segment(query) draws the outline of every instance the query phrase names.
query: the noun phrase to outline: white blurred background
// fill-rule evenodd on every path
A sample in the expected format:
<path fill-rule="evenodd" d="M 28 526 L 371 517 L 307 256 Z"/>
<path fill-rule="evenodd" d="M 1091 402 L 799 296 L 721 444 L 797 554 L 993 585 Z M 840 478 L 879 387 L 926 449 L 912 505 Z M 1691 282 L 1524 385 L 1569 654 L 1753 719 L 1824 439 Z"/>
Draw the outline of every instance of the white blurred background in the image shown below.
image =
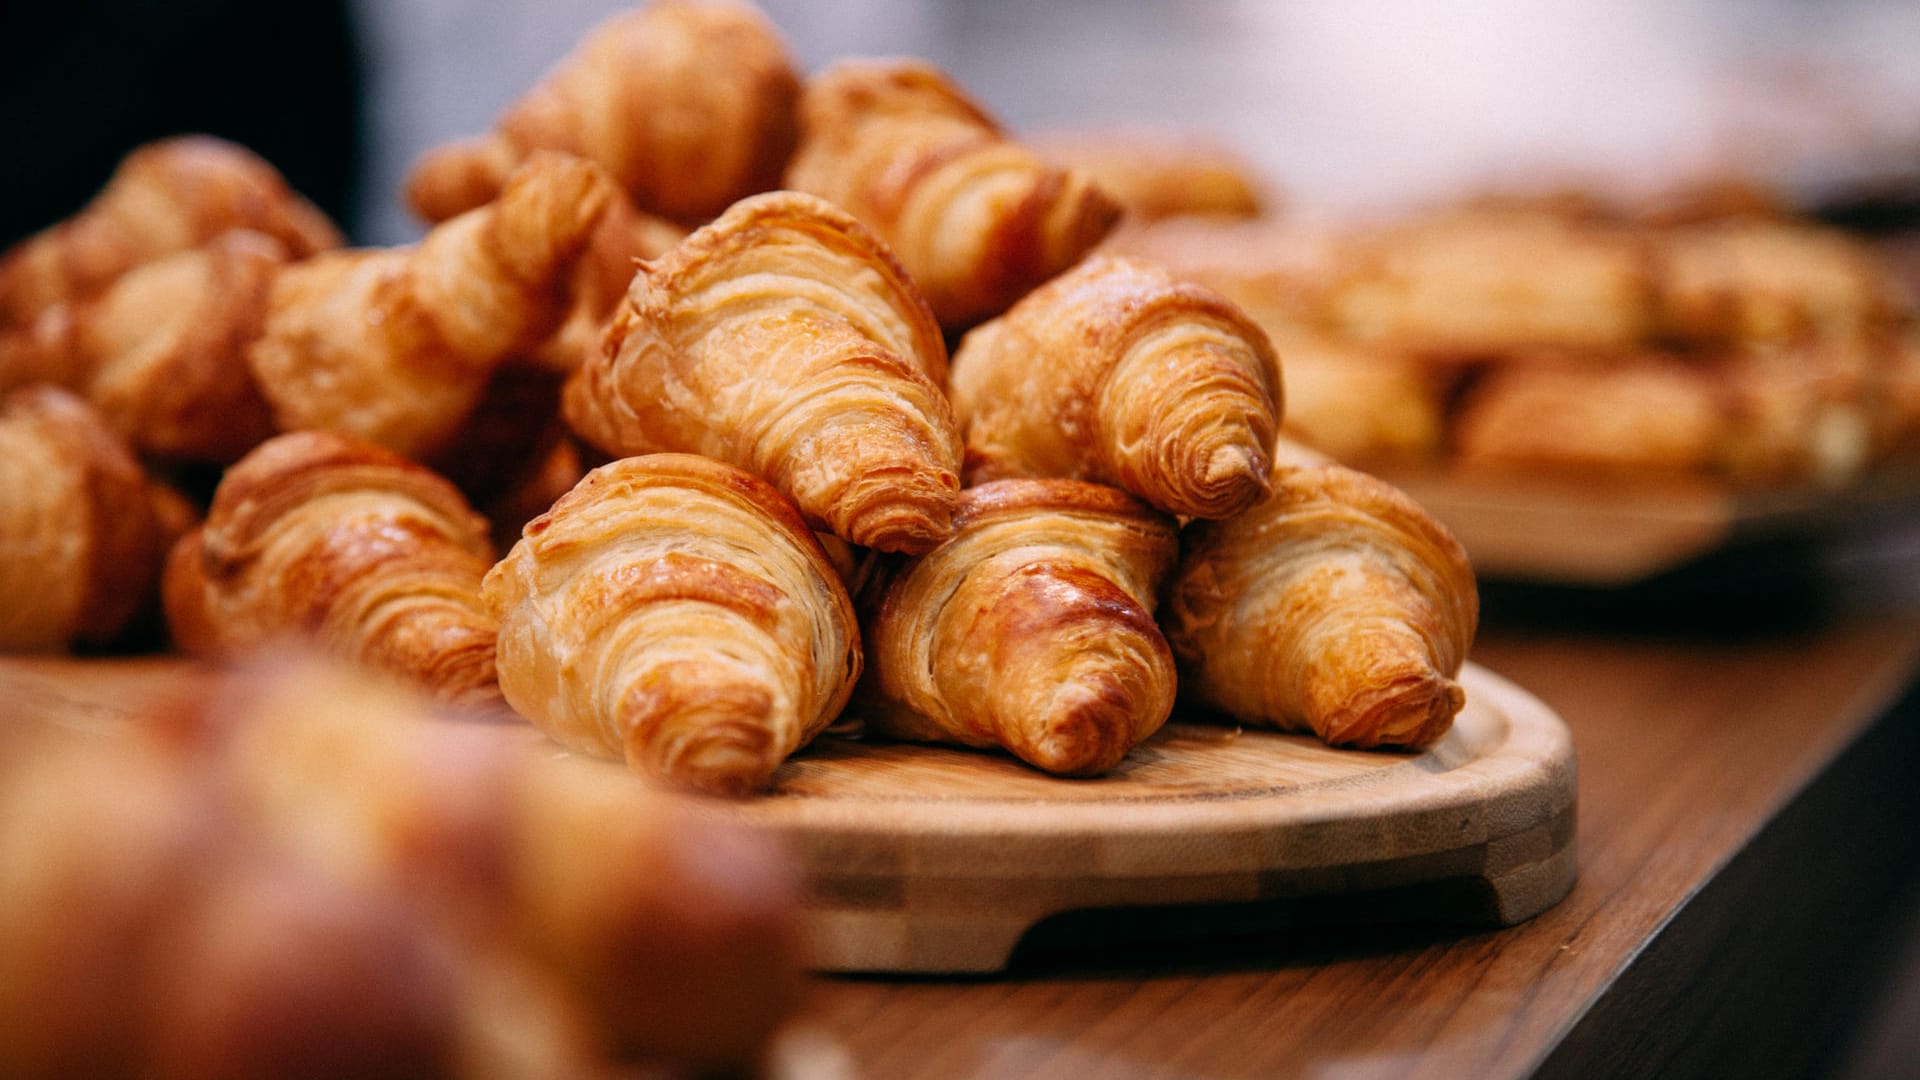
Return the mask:
<path fill-rule="evenodd" d="M 1469 0 L 1127 0 L 760 0 L 807 70 L 844 55 L 915 54 L 937 61 L 1015 129 L 1192 126 L 1229 140 L 1272 175 L 1292 207 L 1342 212 L 1376 209 L 1514 177 L 1579 175 L 1630 191 L 1733 165 L 1808 198 L 1874 184 L 1913 184 L 1920 169 L 1920 4 L 1907 0 Z M 597 21 L 632 4 L 621 0 L 356 0 L 365 54 L 367 149 L 355 235 L 364 242 L 399 242 L 420 234 L 396 197 L 408 164 L 433 143 L 479 132 Z"/>

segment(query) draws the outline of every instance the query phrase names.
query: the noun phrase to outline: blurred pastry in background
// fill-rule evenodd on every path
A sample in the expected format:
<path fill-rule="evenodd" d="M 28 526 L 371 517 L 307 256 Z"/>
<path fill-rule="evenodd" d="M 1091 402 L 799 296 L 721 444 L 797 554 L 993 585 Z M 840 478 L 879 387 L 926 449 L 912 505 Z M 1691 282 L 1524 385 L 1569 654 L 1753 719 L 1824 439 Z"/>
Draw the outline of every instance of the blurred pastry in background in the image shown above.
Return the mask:
<path fill-rule="evenodd" d="M 1048 161 L 1088 174 L 1099 187 L 1117 201 L 1132 220 L 1151 221 L 1179 215 L 1229 219 L 1254 218 L 1274 213 L 1281 207 L 1269 180 L 1230 143 L 1198 131 L 1136 128 L 1089 129 L 1030 132 L 1022 138 Z"/>

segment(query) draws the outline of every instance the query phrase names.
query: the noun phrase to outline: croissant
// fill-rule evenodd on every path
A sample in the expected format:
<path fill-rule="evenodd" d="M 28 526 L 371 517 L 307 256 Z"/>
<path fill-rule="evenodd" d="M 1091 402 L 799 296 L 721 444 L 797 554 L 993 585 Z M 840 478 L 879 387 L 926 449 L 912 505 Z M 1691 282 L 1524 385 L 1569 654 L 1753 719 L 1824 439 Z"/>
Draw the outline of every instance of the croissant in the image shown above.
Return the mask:
<path fill-rule="evenodd" d="M 851 601 L 828 559 L 791 504 L 768 484 L 730 465 L 689 455 L 649 455 L 601 466 L 527 528 L 507 557 L 487 576 L 483 595 L 500 622 L 500 686 L 509 704 L 557 741 L 584 752 L 625 759 L 631 768 L 691 788 L 734 795 L 766 787 L 777 766 L 835 719 L 860 673 L 861 649 Z"/>
<path fill-rule="evenodd" d="M 1728 391 L 1703 369 L 1662 354 L 1645 353 L 1601 360 L 1533 357 L 1499 366 L 1466 387 L 1454 419 L 1455 460 L 1475 468 L 1633 472 L 1704 472 L 1713 470 L 1731 433 L 1721 397 Z"/>
<path fill-rule="evenodd" d="M 723 0 L 655 0 L 642 8 L 613 17 L 592 30 L 566 58 L 504 113 L 491 134 L 433 149 L 415 167 L 407 183 L 407 200 L 427 221 L 441 221 L 492 200 L 513 168 L 539 148 L 562 151 L 600 163 L 640 209 L 681 220 L 710 218 L 741 197 L 774 188 L 795 142 L 799 78 L 777 30 L 751 5 Z"/>
<path fill-rule="evenodd" d="M 287 258 L 282 244 L 262 234 L 241 230 L 225 233 L 201 247 L 157 258 L 130 270 L 90 302 L 53 304 L 26 329 L 0 333 L 0 389 L 30 381 L 50 381 L 83 393 L 138 452 L 154 457 L 229 463 L 274 433 L 272 415 L 246 364 L 246 348 L 260 334 L 271 284 Z"/>
<path fill-rule="evenodd" d="M 635 209 L 626 198 L 613 198 L 575 267 L 570 287 L 571 307 L 560 328 L 528 358 L 537 366 L 565 375 L 577 369 L 598 345 L 608 323 L 624 299 L 636 272 L 636 262 L 657 258 L 676 247 L 688 233 L 666 220 Z"/>
<path fill-rule="evenodd" d="M 801 141 L 786 174 L 786 186 L 830 199 L 875 230 L 900 258 L 944 326 L 955 330 L 999 313 L 1032 288 L 1070 266 L 1099 241 L 1119 219 L 1121 209 L 1082 172 L 1054 168 L 1029 149 L 1007 137 L 993 119 L 932 65 L 912 60 L 839 62 L 808 81 L 801 102 Z"/>
<path fill-rule="evenodd" d="M 194 653 L 234 654 L 287 635 L 312 635 L 337 653 L 363 664 L 414 679 L 447 701 L 484 702 L 497 698 L 494 668 L 496 625 L 480 601 L 479 584 L 494 560 L 486 523 L 448 482 L 425 468 L 374 446 L 323 432 L 300 432 L 271 438 L 225 472 L 203 526 L 177 543 L 167 561 L 162 590 L 169 625 L 179 645 Z"/>
<path fill-rule="evenodd" d="M 1112 128 L 1051 131 L 1029 136 L 1027 141 L 1049 162 L 1083 171 L 1124 209 L 1130 222 L 1192 216 L 1226 220 L 1257 218 L 1265 214 L 1274 199 L 1256 170 L 1233 148 L 1198 131 Z"/>
<path fill-rule="evenodd" d="M 1465 699 L 1456 678 L 1477 626 L 1478 601 L 1473 572 L 1460 545 L 1403 492 L 1367 474 L 1330 464 L 1279 469 L 1272 497 L 1235 519 L 1189 525 L 1163 625 L 1180 662 L 1183 691 L 1198 704 L 1222 710 L 1245 724 L 1311 731 L 1333 746 L 1417 748 L 1444 736 Z"/>
<path fill-rule="evenodd" d="M 202 245 L 236 227 L 260 232 L 280 242 L 296 259 L 342 244 L 341 235 L 320 211 L 291 191 L 273 167 L 238 145 L 207 136 L 183 136 L 156 141 L 133 151 L 121 163 L 102 191 L 76 215 L 17 244 L 0 257 L 0 329 L 27 323 L 49 306 L 82 301 L 99 293 L 128 270 L 150 260 Z"/>
<path fill-rule="evenodd" d="M 553 332 L 566 310 L 565 283 L 613 193 L 597 167 L 563 155 L 542 152 L 520 167 L 497 201 L 435 227 L 417 247 L 328 253 L 286 268 L 275 280 L 263 335 L 250 347 L 249 362 L 282 430 L 328 429 L 413 457 L 425 457 L 444 443 L 470 412 L 495 371 L 508 358 L 526 352 Z"/>
<path fill-rule="evenodd" d="M 1166 721 L 1176 697 L 1174 659 L 1151 611 L 1176 555 L 1175 522 L 1116 489 L 1072 480 L 1002 480 L 962 491 L 954 536 L 934 551 L 904 564 L 864 600 L 870 666 L 859 704 L 875 731 L 902 738 L 1001 748 L 1050 773 L 1078 776 L 1106 772 Z"/>
<path fill-rule="evenodd" d="M 905 273 L 873 236 L 845 213 L 812 196 L 783 191 L 745 199 L 663 258 L 645 264 L 602 346 L 569 381 L 562 411 L 573 431 L 611 455 L 691 451 L 759 473 L 796 502 L 809 521 L 855 544 L 893 551 L 925 551 L 946 535 L 958 481 L 961 445 L 945 395 L 946 353 L 940 331 Z"/>
<path fill-rule="evenodd" d="M 1171 513 L 1210 518 L 1236 514 L 1264 494 L 1283 397 L 1278 362 L 1264 332 L 1233 305 L 1204 287 L 1176 280 L 1150 263 L 1097 254 L 1023 299 L 1004 315 L 969 332 L 955 354 L 951 380 L 952 402 L 965 434 L 968 483 L 1015 476 L 1067 476 L 1119 486 Z"/>
<path fill-rule="evenodd" d="M 39 385 L 19 389 L 0 402 L 0 650 L 57 649 L 77 642 L 100 643 L 112 640 L 134 615 L 158 578 L 165 538 L 148 497 L 147 478 L 125 444 L 85 402 L 59 387 Z"/>
<path fill-rule="evenodd" d="M 1661 256 L 1660 307 L 1662 330 L 1674 340 L 1712 345 L 1740 341 L 1782 342 L 1797 339 L 1850 339 L 1884 330 L 1911 312 L 1912 299 L 1904 295 L 1897 275 L 1866 241 L 1841 231 L 1792 221 L 1720 220 L 1678 226 L 1655 235 Z"/>

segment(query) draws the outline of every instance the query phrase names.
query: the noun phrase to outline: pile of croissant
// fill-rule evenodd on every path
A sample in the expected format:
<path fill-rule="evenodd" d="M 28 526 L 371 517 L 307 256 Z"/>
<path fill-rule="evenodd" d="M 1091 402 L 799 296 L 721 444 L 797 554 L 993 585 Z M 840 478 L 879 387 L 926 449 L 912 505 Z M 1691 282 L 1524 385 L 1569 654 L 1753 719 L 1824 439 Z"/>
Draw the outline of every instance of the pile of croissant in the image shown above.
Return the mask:
<path fill-rule="evenodd" d="M 1131 227 L 1108 241 L 1108 249 L 1160 261 L 1227 294 L 1254 315 L 1288 359 L 1288 435 L 1346 462 L 1388 469 L 1421 462 L 1470 473 L 1517 472 L 1575 477 L 1704 475 L 1743 488 L 1854 484 L 1873 470 L 1920 455 L 1920 307 L 1890 260 L 1867 239 L 1808 219 L 1781 198 L 1750 182 L 1723 178 L 1629 200 L 1597 188 L 1493 193 L 1383 221 L 1305 224 L 1270 218 L 1228 221 L 1185 218 Z"/>
<path fill-rule="evenodd" d="M 0 647 L 111 647 L 157 622 L 180 649 L 230 659 L 295 635 L 473 711 L 506 706 L 561 743 L 688 789 L 737 795 L 769 788 L 781 763 L 844 716 L 878 736 L 997 748 L 1060 776 L 1111 771 L 1183 701 L 1255 725 L 1309 731 L 1340 747 L 1425 747 L 1445 733 L 1464 700 L 1456 678 L 1476 627 L 1476 586 L 1460 546 L 1404 495 L 1374 478 L 1286 447 L 1280 362 L 1266 332 L 1231 301 L 1150 261 L 1096 251 L 1126 211 L 1083 171 L 1051 165 L 926 62 L 846 59 L 804 78 L 761 13 L 731 0 L 659 0 L 602 24 L 481 136 L 427 153 L 405 193 L 431 230 L 414 246 L 354 250 L 262 160 L 213 138 L 177 138 L 137 149 L 83 211 L 6 252 L 0 273 Z"/>

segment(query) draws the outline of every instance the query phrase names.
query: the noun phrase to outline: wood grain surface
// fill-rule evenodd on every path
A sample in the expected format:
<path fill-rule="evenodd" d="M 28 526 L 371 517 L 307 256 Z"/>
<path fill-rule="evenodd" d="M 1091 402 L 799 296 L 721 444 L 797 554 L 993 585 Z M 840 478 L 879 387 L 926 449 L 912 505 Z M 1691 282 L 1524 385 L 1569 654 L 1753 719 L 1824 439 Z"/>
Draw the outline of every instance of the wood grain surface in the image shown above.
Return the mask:
<path fill-rule="evenodd" d="M 1534 1074 L 1589 1014 L 1599 1012 L 1641 956 L 1757 834 L 1880 715 L 1920 668 L 1920 620 L 1853 621 L 1733 639 L 1526 629 L 1483 633 L 1475 658 L 1532 690 L 1567 721 L 1579 750 L 1578 880 L 1564 901 L 1515 928 L 1477 931 L 1413 921 L 1397 925 L 1355 924 L 1335 903 L 1254 929 L 1226 929 L 1217 938 L 1180 934 L 1016 960 L 1010 975 L 993 979 L 833 979 L 820 982 L 785 1067 L 794 1076 L 925 1077 L 1514 1077 Z M 1710 967 L 1661 973 L 1655 991 L 1622 989 L 1624 1016 L 1596 1037 L 1617 1052 L 1655 1024 L 1678 1024 L 1694 1042 L 1708 1035 L 1685 1004 L 1726 998 Z M 1592 1056 L 1559 1061 L 1561 1075 L 1642 1075 L 1609 1071 Z M 1725 898 L 1735 925 L 1763 905 L 1763 893 Z M 1764 993 L 1780 992 L 1795 972 L 1780 968 L 1757 983 Z M 1808 1021 L 1787 1016 L 1773 1026 L 1786 1034 Z M 1728 948 L 1753 950 L 1766 942 L 1736 938 Z"/>

